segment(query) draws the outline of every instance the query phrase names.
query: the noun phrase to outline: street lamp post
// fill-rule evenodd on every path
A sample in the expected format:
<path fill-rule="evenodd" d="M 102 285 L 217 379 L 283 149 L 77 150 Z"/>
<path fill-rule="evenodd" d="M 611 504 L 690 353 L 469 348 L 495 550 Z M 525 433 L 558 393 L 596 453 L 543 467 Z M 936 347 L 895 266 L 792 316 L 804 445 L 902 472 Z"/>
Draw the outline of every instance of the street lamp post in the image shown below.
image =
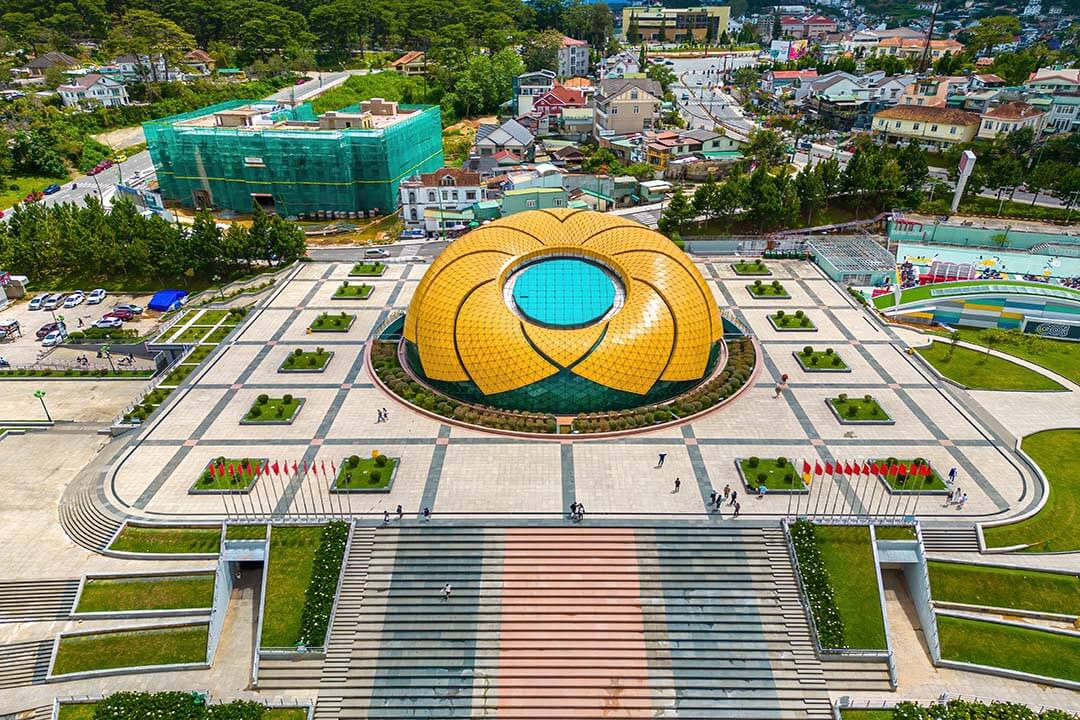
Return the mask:
<path fill-rule="evenodd" d="M 46 415 L 47 421 L 51 423 L 52 421 L 51 416 L 45 403 L 44 396 L 45 398 L 46 392 L 43 390 L 37 390 L 34 392 L 34 396 L 39 399 Z"/>
<path fill-rule="evenodd" d="M 112 373 L 115 374 L 116 370 L 112 359 L 110 346 L 106 344 L 101 347 L 101 350 L 104 354 L 106 358 L 109 362 Z"/>

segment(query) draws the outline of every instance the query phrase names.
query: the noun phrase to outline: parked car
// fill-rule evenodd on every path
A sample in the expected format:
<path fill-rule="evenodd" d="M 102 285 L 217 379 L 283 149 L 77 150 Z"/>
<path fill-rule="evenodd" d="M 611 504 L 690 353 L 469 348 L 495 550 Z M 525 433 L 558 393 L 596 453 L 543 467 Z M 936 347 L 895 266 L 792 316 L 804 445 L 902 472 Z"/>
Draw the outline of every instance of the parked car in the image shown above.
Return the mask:
<path fill-rule="evenodd" d="M 424 239 L 426 236 L 426 232 L 422 229 L 406 229 L 400 234 L 399 239 L 403 240 L 416 239 Z"/>
<path fill-rule="evenodd" d="M 53 183 L 47 186 L 42 191 L 44 195 L 51 195 L 56 193 L 61 190 L 61 185 Z"/>
<path fill-rule="evenodd" d="M 125 309 L 114 308 L 113 310 L 103 316 L 105 318 L 118 318 L 123 321 L 131 320 L 134 316 L 134 314 Z"/>
<path fill-rule="evenodd" d="M 131 303 L 123 303 L 115 305 L 112 309 L 113 311 L 120 310 L 125 310 L 134 315 L 140 314 L 144 311 L 142 307 Z"/>
<path fill-rule="evenodd" d="M 42 340 L 47 336 L 61 327 L 64 323 L 52 322 L 44 325 L 37 330 L 36 337 L 38 340 Z"/>
<path fill-rule="evenodd" d="M 67 337 L 67 333 L 62 324 L 61 324 L 59 328 L 51 332 L 43 339 L 41 343 L 43 347 L 53 347 L 61 343 Z"/>
<path fill-rule="evenodd" d="M 383 249 L 379 248 L 373 248 L 364 251 L 364 258 L 380 258 L 389 257 L 389 252 Z"/>
<path fill-rule="evenodd" d="M 98 288 L 91 291 L 87 298 L 87 304 L 89 305 L 100 304 L 107 295 L 107 290 L 100 288 Z"/>
<path fill-rule="evenodd" d="M 42 309 L 49 310 L 53 310 L 58 307 L 62 307 L 63 303 L 65 300 L 65 294 L 61 293 L 57 293 L 49 296 L 42 304 Z"/>
<path fill-rule="evenodd" d="M 43 301 L 49 296 L 45 295 L 39 295 L 32 298 L 29 303 L 28 308 L 30 310 L 37 310 L 41 309 Z"/>
<path fill-rule="evenodd" d="M 121 318 L 113 316 L 107 316 L 98 320 L 92 324 L 92 327 L 106 329 L 113 329 L 122 327 L 124 321 Z"/>
<path fill-rule="evenodd" d="M 85 301 L 86 297 L 82 291 L 75 291 L 66 298 L 63 307 L 66 308 L 73 308 Z"/>

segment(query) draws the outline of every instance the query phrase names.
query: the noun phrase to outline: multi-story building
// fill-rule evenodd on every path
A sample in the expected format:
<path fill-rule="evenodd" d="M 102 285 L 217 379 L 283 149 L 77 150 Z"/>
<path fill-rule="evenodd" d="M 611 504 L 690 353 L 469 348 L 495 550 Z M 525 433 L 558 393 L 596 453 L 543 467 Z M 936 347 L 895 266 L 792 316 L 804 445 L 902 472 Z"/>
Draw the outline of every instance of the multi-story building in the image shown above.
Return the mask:
<path fill-rule="evenodd" d="M 1000 135 L 1005 135 L 1024 128 L 1031 128 L 1037 138 L 1040 133 L 1046 120 L 1046 114 L 1027 103 L 1017 101 L 999 105 L 988 110 L 980 115 L 981 123 L 977 136 L 983 139 L 993 140 Z"/>
<path fill-rule="evenodd" d="M 567 193 L 564 188 L 558 188 L 539 187 L 505 191 L 502 198 L 502 216 L 506 216 L 527 210 L 532 210 L 558 208 L 567 208 Z"/>
<path fill-rule="evenodd" d="M 410 76 L 419 75 L 424 75 L 427 71 L 427 65 L 426 54 L 422 51 L 409 51 L 390 63 L 391 69 L 398 73 Z"/>
<path fill-rule="evenodd" d="M 482 125 L 478 128 L 474 143 L 477 154 L 482 158 L 486 156 L 492 156 L 502 153 L 508 153 L 514 160 L 533 160 L 535 148 L 535 136 L 531 132 L 515 119 L 509 119 L 501 125 Z"/>
<path fill-rule="evenodd" d="M 687 131 L 661 131 L 645 138 L 646 162 L 659 169 L 665 168 L 671 160 L 697 155 L 703 158 L 717 157 L 723 154 L 737 153 L 742 146 L 742 142 L 729 136 L 711 131 L 700 129 Z"/>
<path fill-rule="evenodd" d="M 557 55 L 557 73 L 558 77 L 566 78 L 578 76 L 586 76 L 589 72 L 589 47 L 588 42 L 563 36 Z"/>
<path fill-rule="evenodd" d="M 511 108 L 514 118 L 531 113 L 535 99 L 548 93 L 554 86 L 556 79 L 556 73 L 550 69 L 524 73 L 514 78 L 512 82 L 512 104 Z"/>
<path fill-rule="evenodd" d="M 204 108 L 198 111 L 145 123 L 143 127 L 164 200 L 198 208 L 217 208 L 250 213 L 253 202 L 279 215 L 349 217 L 371 212 L 393 213 L 398 204 L 398 184 L 402 178 L 435 170 L 443 165 L 440 110 L 437 106 L 402 105 L 376 98 L 316 117 L 309 103 L 290 108 L 268 102 L 234 101 Z"/>
<path fill-rule="evenodd" d="M 880 111 L 874 116 L 873 134 L 889 144 L 904 144 L 913 142 L 929 148 L 940 149 L 959 143 L 968 142 L 975 138 L 980 126 L 980 117 L 976 114 L 948 108 L 905 105 L 900 105 Z"/>
<path fill-rule="evenodd" d="M 927 42 L 924 38 L 895 36 L 882 39 L 873 50 L 874 56 L 892 56 L 907 60 L 918 61 L 926 55 L 930 63 L 935 62 L 948 53 L 954 56 L 964 51 L 965 45 L 951 38 L 941 39 L 932 39 Z"/>
<path fill-rule="evenodd" d="M 1044 132 L 1064 133 L 1080 130 L 1080 93 L 1058 93 L 1053 95 L 1046 114 L 1047 115 L 1044 125 Z"/>
<path fill-rule="evenodd" d="M 1024 86 L 1030 91 L 1053 94 L 1066 93 L 1074 93 L 1080 91 L 1080 69 L 1068 69 L 1057 67 L 1048 67 L 1039 69 L 1031 73 L 1028 79 L 1024 82 Z"/>
<path fill-rule="evenodd" d="M 899 104 L 904 106 L 933 107 L 946 107 L 950 96 L 963 94 L 967 88 L 968 78 L 959 76 L 939 76 L 920 79 L 908 85 L 900 99 Z"/>
<path fill-rule="evenodd" d="M 72 70 L 79 67 L 79 61 L 75 58 L 60 51 L 48 51 L 31 60 L 24 67 L 13 69 L 13 75 L 24 78 L 32 82 L 40 82 L 44 80 L 47 71 L 54 67 L 58 67 L 62 70 Z"/>
<path fill-rule="evenodd" d="M 624 39 L 632 17 L 636 19 L 639 34 L 644 42 L 661 42 L 683 40 L 690 34 L 695 40 L 718 39 L 723 32 L 727 30 L 730 17 L 730 10 L 728 6 L 717 5 L 700 7 L 676 8 L 626 6 L 622 12 L 622 30 Z"/>
<path fill-rule="evenodd" d="M 97 106 L 112 107 L 130 104 L 127 89 L 123 83 L 108 77 L 95 73 L 90 73 L 85 75 L 74 78 L 69 82 L 59 86 L 57 90 L 64 104 L 71 107 L 92 107 Z"/>
<path fill-rule="evenodd" d="M 599 89 L 594 98 L 594 112 L 593 135 L 597 137 L 638 133 L 653 128 L 659 119 L 663 94 L 659 83 L 650 79 L 616 79 L 601 81 Z"/>
<path fill-rule="evenodd" d="M 413 228 L 425 227 L 425 213 L 430 207 L 440 211 L 463 211 L 484 198 L 484 186 L 478 173 L 454 168 L 440 168 L 434 172 L 417 174 L 401 182 L 399 188 L 401 207 L 401 216 L 406 225 Z M 430 232 L 437 231 L 439 227 L 426 228 Z"/>
<path fill-rule="evenodd" d="M 783 16 L 780 20 L 782 36 L 798 39 L 821 39 L 831 33 L 837 32 L 838 22 L 824 16 L 815 14 L 805 17 L 789 16 Z"/>

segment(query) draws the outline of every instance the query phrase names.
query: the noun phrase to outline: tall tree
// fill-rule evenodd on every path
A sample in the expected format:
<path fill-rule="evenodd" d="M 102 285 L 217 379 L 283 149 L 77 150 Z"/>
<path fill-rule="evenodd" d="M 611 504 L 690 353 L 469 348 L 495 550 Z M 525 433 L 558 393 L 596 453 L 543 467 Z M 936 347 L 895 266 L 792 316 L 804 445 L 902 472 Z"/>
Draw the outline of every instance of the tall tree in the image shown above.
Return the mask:
<path fill-rule="evenodd" d="M 686 225 L 693 220 L 696 215 L 694 208 L 681 187 L 679 185 L 669 200 L 658 221 L 658 227 L 662 232 L 670 234 L 674 232 L 681 234 Z"/>
<path fill-rule="evenodd" d="M 168 68 L 178 63 L 185 51 L 195 46 L 195 38 L 174 22 L 148 10 L 128 10 L 114 26 L 109 38 L 109 47 L 135 55 L 142 62 L 144 57 L 149 66 L 150 76 L 155 81 L 168 79 Z M 165 77 L 157 78 L 157 56 L 161 56 Z"/>

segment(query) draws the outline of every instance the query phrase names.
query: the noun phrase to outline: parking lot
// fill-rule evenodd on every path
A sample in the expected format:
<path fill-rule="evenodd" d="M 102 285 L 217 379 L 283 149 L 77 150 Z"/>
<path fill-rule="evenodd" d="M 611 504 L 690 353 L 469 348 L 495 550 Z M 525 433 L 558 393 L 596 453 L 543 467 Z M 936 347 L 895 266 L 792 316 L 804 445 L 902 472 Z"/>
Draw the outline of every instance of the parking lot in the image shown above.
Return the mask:
<path fill-rule="evenodd" d="M 35 294 L 11 303 L 0 311 L 0 321 L 15 320 L 20 324 L 21 336 L 0 340 L 0 356 L 16 367 L 40 364 L 64 364 L 74 362 L 74 358 L 82 353 L 71 350 L 44 348 L 35 335 L 39 329 L 62 318 L 69 333 L 88 327 L 119 303 L 130 303 L 145 307 L 152 294 L 116 294 L 110 293 L 101 304 L 89 305 L 85 302 L 72 308 L 58 308 L 51 311 L 42 309 L 29 310 L 29 302 Z M 160 313 L 145 310 L 142 314 L 123 324 L 123 329 L 135 329 L 142 335 L 151 331 L 160 317 Z M 93 353 L 89 353 L 93 364 Z"/>

